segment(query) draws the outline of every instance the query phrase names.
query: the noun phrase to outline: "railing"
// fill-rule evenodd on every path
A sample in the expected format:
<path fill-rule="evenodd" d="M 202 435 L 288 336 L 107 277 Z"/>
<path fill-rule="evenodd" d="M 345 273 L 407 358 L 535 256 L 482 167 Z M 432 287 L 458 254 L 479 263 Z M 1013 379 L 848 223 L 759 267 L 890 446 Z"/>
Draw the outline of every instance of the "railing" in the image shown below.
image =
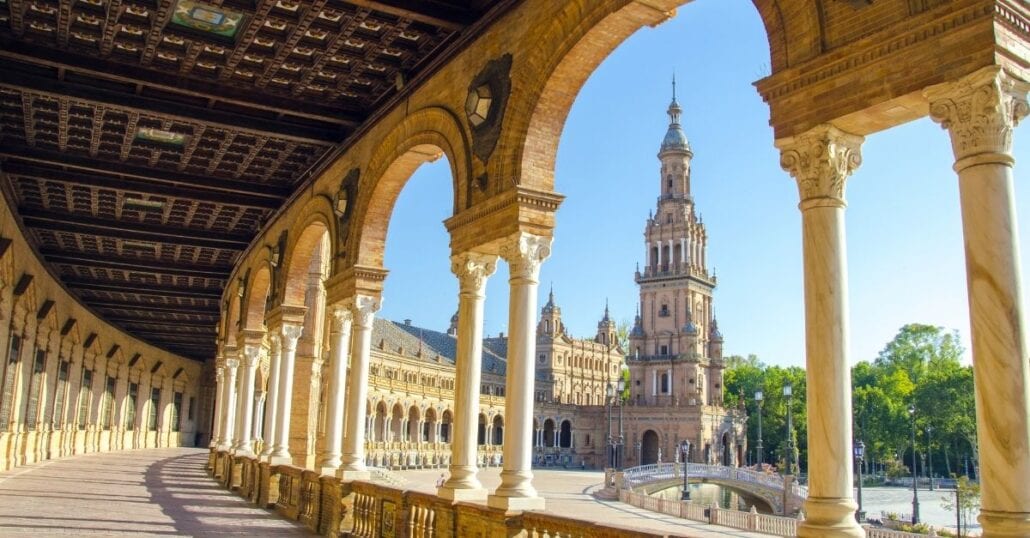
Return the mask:
<path fill-rule="evenodd" d="M 376 468 L 369 468 L 372 480 L 382 482 L 397 487 L 403 487 L 408 481 L 406 479 L 387 469 L 375 467 Z"/>
<path fill-rule="evenodd" d="M 779 475 L 761 472 L 749 469 L 696 463 L 687 463 L 686 468 L 688 477 L 721 479 L 731 481 L 756 484 L 769 489 L 781 491 L 784 489 L 784 479 Z M 681 471 L 683 467 L 683 463 L 659 463 L 629 468 L 624 471 L 624 483 L 631 488 L 648 483 L 682 477 Z M 791 488 L 791 494 L 802 498 L 807 497 L 807 489 L 794 483 Z"/>
<path fill-rule="evenodd" d="M 883 528 L 866 526 L 865 529 L 867 538 L 926 538 L 928 535 L 900 531 L 896 530 Z"/>
<path fill-rule="evenodd" d="M 620 501 L 643 509 L 691 520 L 730 527 L 742 530 L 747 530 L 788 537 L 796 536 L 798 520 L 794 518 L 760 514 L 755 511 L 745 512 L 720 508 L 716 506 L 707 507 L 697 503 L 660 498 L 623 489 L 620 493 Z"/>

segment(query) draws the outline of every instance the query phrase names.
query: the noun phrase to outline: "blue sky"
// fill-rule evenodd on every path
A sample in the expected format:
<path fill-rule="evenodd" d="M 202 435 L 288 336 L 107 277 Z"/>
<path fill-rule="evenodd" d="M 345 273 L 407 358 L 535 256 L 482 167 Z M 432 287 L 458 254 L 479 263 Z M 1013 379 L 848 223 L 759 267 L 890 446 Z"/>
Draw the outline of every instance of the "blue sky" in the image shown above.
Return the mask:
<path fill-rule="evenodd" d="M 720 278 L 714 303 L 727 354 L 755 354 L 770 364 L 803 365 L 804 337 L 800 215 L 795 182 L 779 168 L 766 106 L 751 83 L 769 73 L 768 51 L 763 26 L 752 4 L 745 0 L 705 0 L 682 7 L 675 18 L 656 28 L 643 28 L 618 48 L 591 76 L 572 107 L 559 146 L 556 175 L 557 190 L 568 197 L 558 213 L 552 257 L 542 267 L 540 305 L 552 283 L 567 327 L 574 336 L 593 336 L 608 298 L 614 319 L 632 321 L 638 293 L 632 277 L 635 265 L 643 260 L 643 225 L 659 194 L 657 150 L 668 123 L 671 75 L 676 74 L 683 127 L 694 150 L 691 188 L 709 233 L 708 259 Z M 863 146 L 863 163 L 846 188 L 852 362 L 873 359 L 903 324 L 917 322 L 958 329 L 968 348 L 968 314 L 957 180 L 947 134 L 927 118 L 869 136 Z M 457 307 L 457 283 L 449 269 L 448 237 L 442 223 L 452 207 L 448 164 L 443 159 L 417 169 L 396 204 L 386 244 L 387 279 L 381 316 L 443 330 Z M 507 332 L 507 269 L 501 262 L 487 289 L 485 333 Z M 1016 186 L 1021 238 L 1029 237 L 1025 182 L 1030 165 L 1030 130 L 1023 126 L 1015 134 Z"/>

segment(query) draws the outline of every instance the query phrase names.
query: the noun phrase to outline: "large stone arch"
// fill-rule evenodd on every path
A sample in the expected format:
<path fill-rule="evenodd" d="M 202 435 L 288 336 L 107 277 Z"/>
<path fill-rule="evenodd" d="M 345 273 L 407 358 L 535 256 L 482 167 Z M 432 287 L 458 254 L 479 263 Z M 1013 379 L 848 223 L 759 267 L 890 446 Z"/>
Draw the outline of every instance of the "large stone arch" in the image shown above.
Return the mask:
<path fill-rule="evenodd" d="M 541 29 L 535 47 L 513 65 L 512 79 L 520 82 L 513 90 L 506 113 L 499 146 L 512 155 L 511 160 L 491 166 L 492 175 L 515 178 L 520 186 L 546 192 L 554 191 L 555 159 L 559 140 L 568 113 L 583 84 L 607 56 L 642 26 L 654 26 L 673 16 L 677 7 L 688 2 L 681 0 L 666 0 L 647 4 L 622 0 L 588 2 L 564 2 L 549 19 L 549 26 Z M 802 2 L 791 3 L 788 17 L 783 15 L 782 0 L 753 0 L 765 27 L 770 50 L 770 64 L 774 73 L 819 53 L 819 21 L 814 7 Z"/>
<path fill-rule="evenodd" d="M 258 269 L 253 273 L 245 291 L 244 304 L 242 311 L 242 327 L 247 330 L 265 330 L 265 316 L 270 285 L 270 271 L 266 260 L 260 260 L 265 263 L 259 262 Z M 261 251 L 267 252 L 266 248 Z"/>
<path fill-rule="evenodd" d="M 323 258 L 335 259 L 334 243 L 331 239 L 336 230 L 330 200 L 322 196 L 315 196 L 302 206 L 297 214 L 302 216 L 290 227 L 299 234 L 295 237 L 288 237 L 288 248 L 283 258 L 284 276 L 280 284 L 283 288 L 282 304 L 301 307 L 304 303 L 306 276 L 314 254 L 319 248 L 324 235 L 330 238 L 325 247 L 327 251 L 322 253 Z"/>
<path fill-rule="evenodd" d="M 467 191 L 470 180 L 471 160 L 467 138 L 457 118 L 448 110 L 438 107 L 428 107 L 409 114 L 387 134 L 376 146 L 361 177 L 361 186 L 348 242 L 348 258 L 352 264 L 369 267 L 382 267 L 385 243 L 389 222 L 397 197 L 415 170 L 423 163 L 434 160 L 442 154 L 446 156 L 451 168 L 454 193 L 453 212 L 457 212 L 467 204 Z"/>

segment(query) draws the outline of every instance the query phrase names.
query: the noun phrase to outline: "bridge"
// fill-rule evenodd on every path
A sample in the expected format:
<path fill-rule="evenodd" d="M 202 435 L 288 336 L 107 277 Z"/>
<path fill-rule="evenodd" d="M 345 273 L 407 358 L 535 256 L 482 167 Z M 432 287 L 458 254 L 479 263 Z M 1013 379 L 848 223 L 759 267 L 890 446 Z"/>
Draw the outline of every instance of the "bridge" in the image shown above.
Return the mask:
<path fill-rule="evenodd" d="M 694 463 L 687 463 L 686 470 L 688 482 L 717 484 L 756 498 L 766 503 L 776 515 L 792 515 L 797 513 L 807 496 L 807 488 L 798 484 L 794 478 L 742 468 Z M 659 463 L 628 468 L 623 471 L 621 487 L 650 494 L 682 483 L 684 465 L 680 463 Z"/>

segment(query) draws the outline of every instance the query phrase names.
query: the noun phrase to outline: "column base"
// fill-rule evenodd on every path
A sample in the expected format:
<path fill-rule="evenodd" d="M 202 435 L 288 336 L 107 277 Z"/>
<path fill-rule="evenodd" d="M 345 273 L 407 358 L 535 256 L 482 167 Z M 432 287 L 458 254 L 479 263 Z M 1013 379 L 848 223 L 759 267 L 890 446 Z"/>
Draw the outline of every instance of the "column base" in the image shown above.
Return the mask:
<path fill-rule="evenodd" d="M 808 497 L 803 506 L 806 519 L 798 524 L 797 537 L 802 538 L 864 538 L 866 534 L 864 530 L 855 519 L 857 504 L 848 498 L 820 498 Z"/>
<path fill-rule="evenodd" d="M 292 465 L 292 457 L 288 455 L 273 455 L 268 458 L 268 462 L 272 465 Z"/>
<path fill-rule="evenodd" d="M 319 472 L 321 475 L 332 476 L 336 476 L 337 472 L 339 468 L 336 466 L 322 466 L 319 468 Z"/>
<path fill-rule="evenodd" d="M 506 511 L 520 511 L 545 510 L 545 499 L 539 496 L 533 497 L 510 497 L 495 495 L 489 495 L 487 498 L 487 505 L 492 508 L 502 509 Z"/>
<path fill-rule="evenodd" d="M 454 501 L 487 501 L 488 493 L 485 488 L 454 488 L 446 485 L 437 489 L 437 496 L 446 499 Z"/>
<path fill-rule="evenodd" d="M 1011 538 L 1030 536 L 1030 513 L 1026 512 L 1010 512 L 987 510 L 981 510 L 978 520 L 982 527 L 984 536 Z"/>
<path fill-rule="evenodd" d="M 340 479 L 346 481 L 367 481 L 371 479 L 371 472 L 367 470 L 358 470 L 338 469 L 336 472 L 336 476 Z"/>

